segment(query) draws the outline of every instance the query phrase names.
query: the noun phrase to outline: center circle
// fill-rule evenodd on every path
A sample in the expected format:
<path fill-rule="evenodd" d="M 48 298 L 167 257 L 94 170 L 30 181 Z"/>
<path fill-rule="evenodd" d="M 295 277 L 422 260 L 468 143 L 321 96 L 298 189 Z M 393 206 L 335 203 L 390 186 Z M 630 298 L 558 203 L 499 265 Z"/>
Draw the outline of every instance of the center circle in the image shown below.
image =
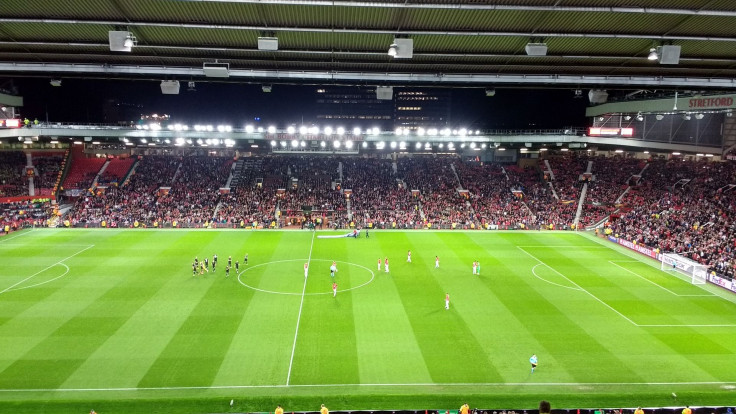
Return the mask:
<path fill-rule="evenodd" d="M 310 292 L 304 291 L 303 295 L 325 295 L 332 294 L 331 286 L 334 280 L 340 285 L 344 285 L 348 280 L 352 283 L 347 283 L 350 287 L 338 289 L 338 293 L 354 290 L 370 284 L 375 278 L 374 272 L 367 267 L 354 263 L 324 259 L 286 259 L 257 264 L 247 267 L 237 275 L 238 282 L 248 288 L 260 292 L 275 294 L 301 296 L 305 281 L 302 263 L 309 261 L 309 268 L 307 284 L 311 280 L 319 280 L 324 282 L 325 291 Z M 284 282 L 284 277 L 288 278 L 287 284 L 294 282 L 298 283 L 299 292 L 293 292 L 277 289 L 267 289 L 256 286 L 263 278 L 278 277 L 275 282 Z M 367 275 L 362 278 L 353 274 L 345 275 L 349 272 L 339 273 L 344 266 L 349 269 L 358 268 L 357 275 Z M 334 279 L 330 277 L 329 267 L 333 261 L 338 265 L 338 271 Z M 265 269 L 258 269 L 265 266 L 269 266 L 270 275 L 263 274 Z M 247 275 L 248 271 L 254 273 L 252 279 Z"/>

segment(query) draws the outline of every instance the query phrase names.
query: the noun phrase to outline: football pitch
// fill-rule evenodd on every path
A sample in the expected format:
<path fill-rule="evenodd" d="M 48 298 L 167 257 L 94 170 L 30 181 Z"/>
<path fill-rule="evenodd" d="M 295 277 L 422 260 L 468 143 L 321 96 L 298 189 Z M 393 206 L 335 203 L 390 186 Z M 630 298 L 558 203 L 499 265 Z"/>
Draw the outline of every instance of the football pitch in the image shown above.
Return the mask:
<path fill-rule="evenodd" d="M 565 232 L 371 231 L 370 237 L 323 239 L 315 235 L 336 235 L 346 231 L 123 230 L 39 229 L 0 237 L 0 412 L 24 412 L 173 413 L 271 411 L 279 403 L 288 411 L 316 411 L 323 402 L 332 410 L 403 409 L 455 409 L 467 401 L 472 408 L 511 409 L 535 407 L 540 399 L 550 399 L 554 408 L 578 408 L 732 404 L 736 397 L 736 296 L 711 285 L 697 286 L 682 276 L 660 270 L 657 262 L 591 236 Z M 192 276 L 193 258 L 210 260 L 209 272 Z M 540 361 L 533 374 L 528 360 L 535 353 Z M 481 265 L 480 275 L 473 275 L 471 265 L 476 259 Z M 233 265 L 229 277 L 224 277 L 229 255 Z M 376 262 L 389 258 L 390 272 Z M 333 260 L 338 270 L 333 280 L 329 272 Z M 216 271 L 211 268 L 213 254 L 219 255 Z M 450 294 L 450 308 L 445 310 L 445 295 Z"/>

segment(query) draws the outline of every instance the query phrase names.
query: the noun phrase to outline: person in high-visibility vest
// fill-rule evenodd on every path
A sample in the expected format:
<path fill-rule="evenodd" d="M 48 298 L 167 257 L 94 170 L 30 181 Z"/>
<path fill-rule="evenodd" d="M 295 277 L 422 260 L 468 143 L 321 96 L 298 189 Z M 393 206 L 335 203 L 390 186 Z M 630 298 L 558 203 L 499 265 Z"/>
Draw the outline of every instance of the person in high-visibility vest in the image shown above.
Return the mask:
<path fill-rule="evenodd" d="M 28 118 L 25 118 L 23 122 L 25 127 L 29 127 L 30 121 Z"/>

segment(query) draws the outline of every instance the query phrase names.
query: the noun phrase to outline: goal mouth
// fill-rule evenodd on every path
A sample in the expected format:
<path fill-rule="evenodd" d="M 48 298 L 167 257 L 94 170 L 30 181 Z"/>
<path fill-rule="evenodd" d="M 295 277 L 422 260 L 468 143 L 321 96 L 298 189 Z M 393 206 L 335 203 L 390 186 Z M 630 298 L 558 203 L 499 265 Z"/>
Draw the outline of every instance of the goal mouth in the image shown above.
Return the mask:
<path fill-rule="evenodd" d="M 692 284 L 705 284 L 707 281 L 707 266 L 675 253 L 665 253 L 660 256 L 661 264 L 661 270 L 676 272 L 684 275 L 690 279 Z"/>

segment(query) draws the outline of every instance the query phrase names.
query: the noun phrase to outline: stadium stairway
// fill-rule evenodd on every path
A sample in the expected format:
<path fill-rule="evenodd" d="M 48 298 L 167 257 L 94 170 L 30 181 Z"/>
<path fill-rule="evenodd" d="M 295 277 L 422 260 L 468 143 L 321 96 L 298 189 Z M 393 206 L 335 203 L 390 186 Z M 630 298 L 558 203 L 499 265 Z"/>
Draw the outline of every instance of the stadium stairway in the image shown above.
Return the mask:
<path fill-rule="evenodd" d="M 243 176 L 244 168 L 246 164 L 244 159 L 240 158 L 235 163 L 232 171 L 231 178 L 226 186 L 231 188 L 234 187 L 239 187 L 241 179 Z"/>
<path fill-rule="evenodd" d="M 458 187 L 458 190 L 464 190 L 462 183 L 458 174 L 455 167 L 454 163 L 452 163 L 451 162 L 450 167 L 456 179 Z"/>
<path fill-rule="evenodd" d="M 544 162 L 545 168 L 544 173 L 549 175 L 550 179 L 553 180 L 555 179 L 554 174 L 552 170 L 551 166 L 548 160 L 545 159 Z M 554 197 L 558 198 L 557 196 Z"/>
<path fill-rule="evenodd" d="M 29 177 L 28 184 L 28 195 L 33 196 L 35 196 L 35 185 L 34 178 L 38 173 L 38 171 L 34 168 L 32 160 L 32 154 L 31 152 L 27 152 L 25 153 L 26 157 L 26 161 L 27 161 L 26 167 L 35 169 L 34 170 L 34 175 Z"/>
<path fill-rule="evenodd" d="M 586 198 L 588 186 L 587 181 L 583 186 L 581 192 L 578 202 L 576 213 L 575 217 L 573 221 L 575 228 L 577 228 L 582 212 L 585 198 Z M 588 168 L 588 172 L 590 172 L 591 165 L 589 164 Z"/>
<path fill-rule="evenodd" d="M 92 185 L 93 188 L 96 187 L 100 178 L 110 164 L 112 160 L 106 159 L 104 163 L 93 180 Z"/>

